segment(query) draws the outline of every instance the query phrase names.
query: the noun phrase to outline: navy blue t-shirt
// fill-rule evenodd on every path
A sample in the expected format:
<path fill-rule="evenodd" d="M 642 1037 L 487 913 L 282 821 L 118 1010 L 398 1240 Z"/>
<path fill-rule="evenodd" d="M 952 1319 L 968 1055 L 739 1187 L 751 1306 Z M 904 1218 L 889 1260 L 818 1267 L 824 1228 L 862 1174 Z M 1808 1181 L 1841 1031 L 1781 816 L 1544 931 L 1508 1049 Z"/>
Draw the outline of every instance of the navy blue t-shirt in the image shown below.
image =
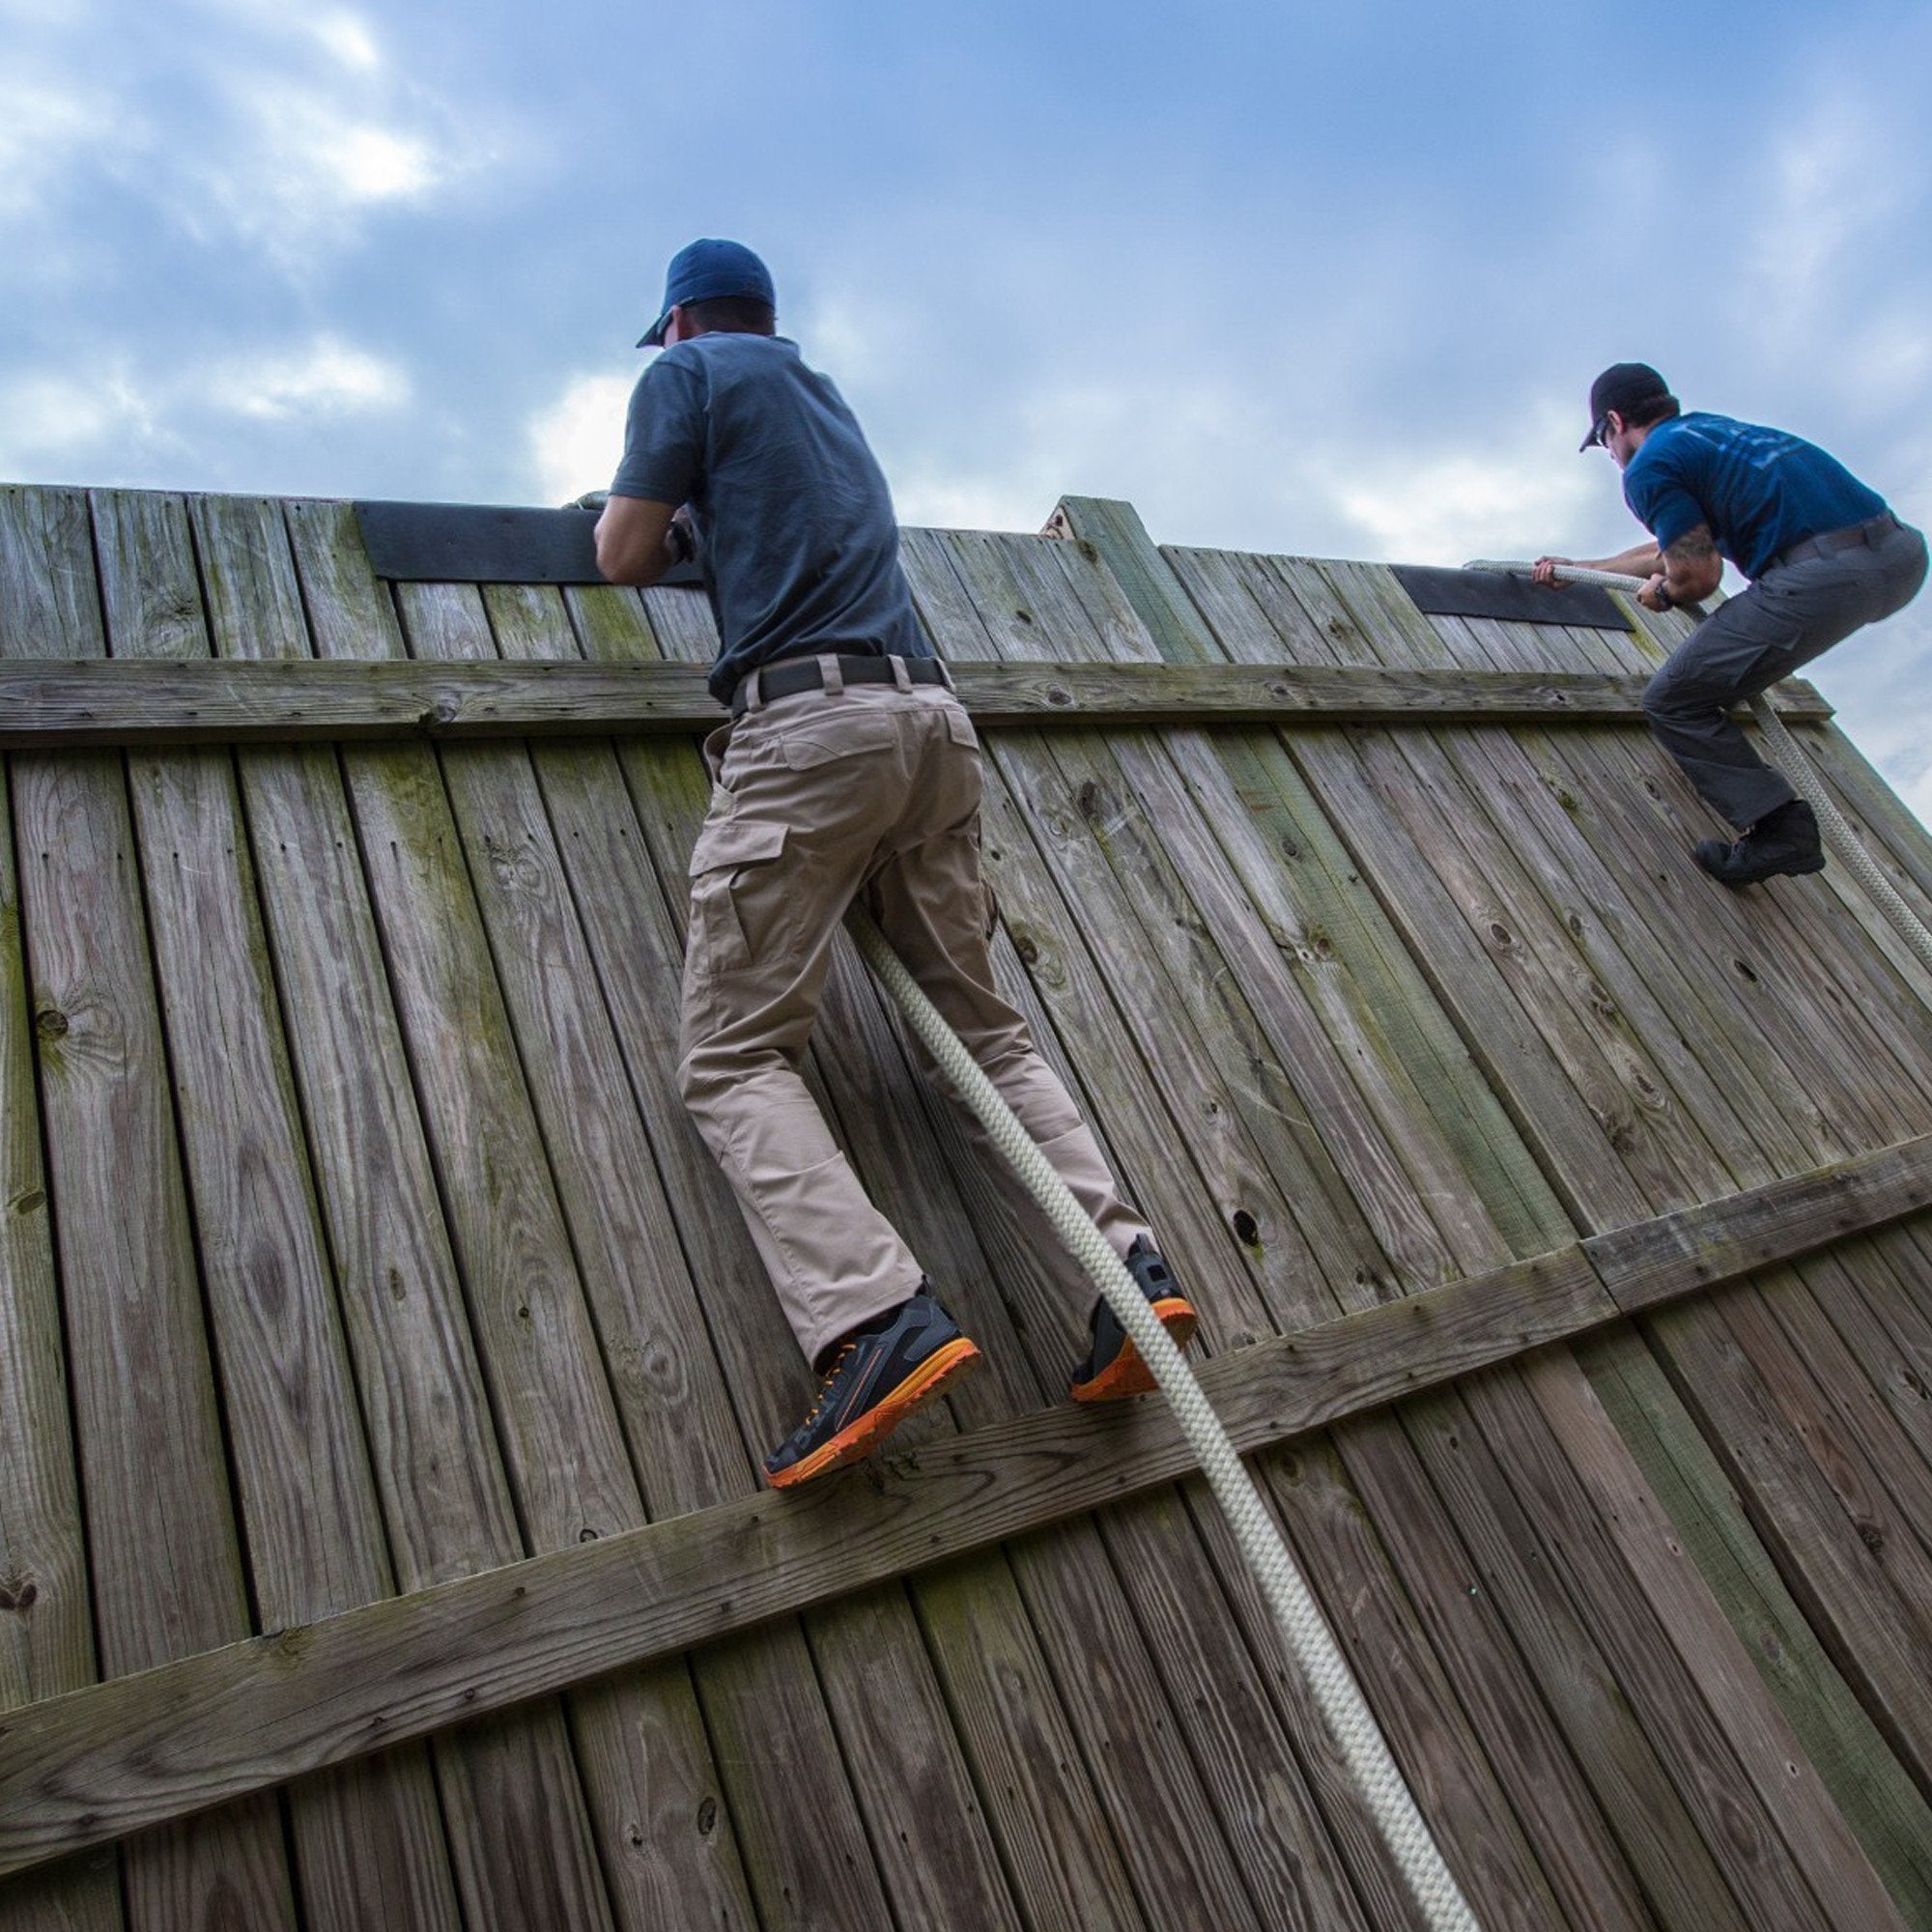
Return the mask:
<path fill-rule="evenodd" d="M 625 452 L 611 490 L 613 495 L 692 508 L 721 641 L 708 688 L 724 703 L 746 672 L 779 658 L 827 653 L 931 656 L 898 561 L 899 533 L 885 479 L 850 411 L 829 379 L 806 366 L 795 343 L 781 337 L 718 331 L 667 348 L 642 373 L 630 403 Z"/>
<path fill-rule="evenodd" d="M 1885 501 L 1826 452 L 1794 435 L 1704 412 L 1692 412 L 1656 424 L 1624 471 L 1624 493 L 1629 507 L 1664 549 L 1700 524 L 1708 526 L 1719 549 L 1748 578 L 1756 579 L 1793 543 L 1864 522 L 1885 510 Z"/>

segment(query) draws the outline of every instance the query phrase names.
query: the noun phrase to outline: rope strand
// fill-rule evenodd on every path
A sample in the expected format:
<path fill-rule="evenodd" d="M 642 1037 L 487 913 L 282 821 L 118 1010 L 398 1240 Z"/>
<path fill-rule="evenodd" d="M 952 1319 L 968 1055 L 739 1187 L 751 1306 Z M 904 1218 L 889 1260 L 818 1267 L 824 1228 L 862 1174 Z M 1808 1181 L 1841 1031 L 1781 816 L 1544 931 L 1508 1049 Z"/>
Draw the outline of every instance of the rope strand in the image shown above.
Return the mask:
<path fill-rule="evenodd" d="M 1087 1270 L 1157 1380 L 1213 1490 L 1284 1635 L 1433 1932 L 1478 1932 L 1478 1923 L 1436 1847 L 1346 1661 L 1236 1449 L 1179 1351 L 1126 1268 L 866 913 L 855 905 L 846 923 L 864 956 L 953 1087 L 1043 1208 L 1065 1243 Z"/>

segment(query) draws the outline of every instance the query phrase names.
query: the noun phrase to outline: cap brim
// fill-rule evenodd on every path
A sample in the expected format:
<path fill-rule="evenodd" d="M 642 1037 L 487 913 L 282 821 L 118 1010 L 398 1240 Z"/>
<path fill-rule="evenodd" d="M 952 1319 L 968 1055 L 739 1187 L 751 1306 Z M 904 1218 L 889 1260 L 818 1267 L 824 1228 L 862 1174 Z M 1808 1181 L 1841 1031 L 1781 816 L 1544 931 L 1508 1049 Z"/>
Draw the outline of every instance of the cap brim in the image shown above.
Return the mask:
<path fill-rule="evenodd" d="M 670 312 L 668 308 L 639 340 L 637 347 L 662 347 L 665 332 L 670 321 Z"/>

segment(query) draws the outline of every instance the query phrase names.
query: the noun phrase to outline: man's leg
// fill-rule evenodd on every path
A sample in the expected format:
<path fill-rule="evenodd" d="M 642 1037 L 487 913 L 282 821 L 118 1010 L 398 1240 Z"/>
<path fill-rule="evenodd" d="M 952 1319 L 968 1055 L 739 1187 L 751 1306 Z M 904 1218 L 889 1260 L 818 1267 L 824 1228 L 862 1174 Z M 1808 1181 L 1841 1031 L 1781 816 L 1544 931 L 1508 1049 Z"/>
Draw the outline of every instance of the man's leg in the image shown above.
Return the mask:
<path fill-rule="evenodd" d="M 1713 810 L 1743 831 L 1794 799 L 1791 783 L 1760 759 L 1729 712 L 1864 626 L 1892 613 L 1914 596 L 1925 574 L 1924 544 L 1918 532 L 1901 527 L 1873 547 L 1860 546 L 1776 570 L 1721 606 L 1686 639 L 1651 680 L 1643 700 L 1650 728 Z"/>
<path fill-rule="evenodd" d="M 894 856 L 867 887 L 867 902 L 889 943 L 1111 1246 L 1123 1258 L 1137 1238 L 1151 1236 L 1144 1216 L 1123 1198 L 1095 1140 L 1064 1085 L 1034 1046 L 1024 1019 L 995 989 L 989 951 L 991 910 L 980 872 L 978 819 L 978 759 L 950 777 L 957 801 L 974 814 L 966 823 L 952 822 Z M 1026 1224 L 1038 1227 L 1041 1211 L 1000 1155 L 986 1150 L 1007 1200 Z M 1084 1273 L 1054 1236 L 1046 1248 L 1061 1278 L 1090 1293 Z M 967 1126 L 979 1144 L 987 1145 L 970 1114 Z"/>
<path fill-rule="evenodd" d="M 1122 1263 L 1173 1339 L 1184 1347 L 1196 1328 L 1197 1314 L 1176 1283 L 1140 1212 L 1124 1200 L 1096 1142 L 1062 1083 L 1032 1044 L 1023 1019 L 995 990 L 989 952 L 992 915 L 980 866 L 979 824 L 980 775 L 978 753 L 963 715 L 947 706 L 930 716 L 915 795 L 923 809 L 902 827 L 889 858 L 868 885 L 868 902 L 890 943 Z M 1070 1295 L 1091 1305 L 1092 1347 L 1072 1377 L 1077 1401 L 1109 1401 L 1152 1387 L 1151 1373 L 1107 1304 L 1097 1299 L 1083 1267 L 1003 1156 L 987 1146 L 989 1166 L 1016 1221 Z M 983 1148 L 986 1139 L 969 1112 L 968 1129 Z"/>
<path fill-rule="evenodd" d="M 681 1079 L 687 1104 L 725 1172 L 802 1349 L 824 1378 L 805 1419 L 764 1463 L 768 1482 L 781 1491 L 810 1481 L 872 1452 L 898 1424 L 977 1366 L 980 1351 L 927 1291 L 916 1258 L 865 1194 L 796 1071 L 815 1016 L 835 931 L 875 846 L 876 820 L 899 810 L 903 765 L 858 707 L 840 704 L 836 691 L 790 705 L 779 719 L 753 717 L 724 761 L 712 812 L 693 853 L 692 916 L 683 992 Z"/>
<path fill-rule="evenodd" d="M 796 774 L 784 763 L 781 735 L 749 718 L 738 726 L 722 786 L 693 853 L 691 916 L 682 994 L 679 1073 L 686 1104 L 726 1175 L 800 1347 L 815 1367 L 851 1329 L 912 1296 L 923 1278 L 919 1263 L 898 1234 L 870 1203 L 797 1070 L 817 1015 L 834 937 L 872 847 L 866 824 L 868 760 L 852 755 Z"/>

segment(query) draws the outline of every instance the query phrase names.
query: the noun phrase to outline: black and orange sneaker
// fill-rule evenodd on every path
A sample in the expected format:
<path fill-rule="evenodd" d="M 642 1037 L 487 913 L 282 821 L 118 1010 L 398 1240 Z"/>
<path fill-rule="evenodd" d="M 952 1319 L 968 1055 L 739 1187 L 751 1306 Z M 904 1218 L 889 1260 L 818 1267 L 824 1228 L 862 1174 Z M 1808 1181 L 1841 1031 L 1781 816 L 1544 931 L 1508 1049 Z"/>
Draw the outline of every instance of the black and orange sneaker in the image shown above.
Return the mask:
<path fill-rule="evenodd" d="M 896 1426 L 978 1364 L 980 1351 L 923 1287 L 909 1299 L 857 1330 L 840 1345 L 806 1420 L 764 1463 L 768 1481 L 775 1490 L 798 1485 L 865 1457 Z"/>
<path fill-rule="evenodd" d="M 1151 1372 L 1105 1299 L 1100 1300 L 1093 1319 L 1093 1345 L 1087 1357 L 1073 1373 L 1071 1399 L 1081 1403 L 1107 1402 L 1152 1390 L 1156 1385 Z M 1180 1293 L 1163 1258 L 1145 1236 L 1137 1236 L 1123 1262 L 1176 1345 L 1184 1349 L 1199 1325 L 1196 1310 Z"/>

